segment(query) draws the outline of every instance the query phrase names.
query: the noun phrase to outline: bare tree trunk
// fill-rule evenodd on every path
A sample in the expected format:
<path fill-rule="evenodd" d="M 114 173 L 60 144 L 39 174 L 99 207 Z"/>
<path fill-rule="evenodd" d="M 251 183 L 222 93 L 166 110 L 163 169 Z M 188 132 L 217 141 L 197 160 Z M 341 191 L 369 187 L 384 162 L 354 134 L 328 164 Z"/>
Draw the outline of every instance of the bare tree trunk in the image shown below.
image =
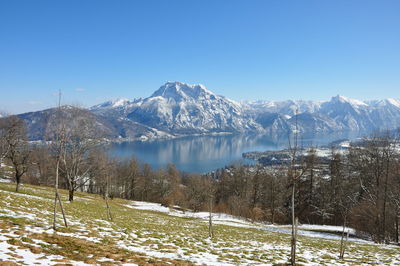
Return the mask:
<path fill-rule="evenodd" d="M 62 213 L 65 226 L 65 227 L 69 227 L 68 226 L 64 210 L 61 199 L 60 195 L 57 189 L 57 195 L 59 202 Z"/>
<path fill-rule="evenodd" d="M 69 201 L 72 202 L 74 198 L 74 184 L 73 186 L 72 182 L 70 182 L 69 189 Z"/>
<path fill-rule="evenodd" d="M 21 180 L 22 175 L 21 174 L 18 168 L 16 166 L 15 168 L 15 172 L 16 188 L 16 192 L 20 192 L 19 191 Z"/>
<path fill-rule="evenodd" d="M 294 205 L 295 203 L 295 184 L 293 181 L 292 192 L 292 196 L 291 200 L 292 206 L 291 210 L 292 212 L 292 232 L 291 249 L 291 265 L 295 265 L 296 257 L 296 222 Z"/>
<path fill-rule="evenodd" d="M 271 175 L 271 206 L 272 224 L 276 223 L 275 222 L 275 179 L 274 175 Z"/>
<path fill-rule="evenodd" d="M 135 200 L 135 177 L 136 173 L 132 173 L 131 179 L 131 183 L 130 187 L 131 185 L 130 192 L 130 198 L 131 200 Z"/>
<path fill-rule="evenodd" d="M 58 194 L 56 190 L 55 191 L 54 207 L 53 218 L 53 230 L 56 230 L 56 220 L 57 206 Z"/>
<path fill-rule="evenodd" d="M 213 198 L 210 194 L 209 201 L 209 237 L 212 238 L 213 238 L 213 234 L 212 221 L 212 214 L 213 202 Z"/>
<path fill-rule="evenodd" d="M 343 259 L 344 253 L 344 241 L 345 233 L 346 221 L 346 217 L 344 217 L 343 227 L 341 239 L 340 246 L 339 258 L 342 259 Z"/>
<path fill-rule="evenodd" d="M 395 240 L 398 245 L 399 243 L 399 214 L 396 214 L 395 225 L 396 229 L 395 236 Z"/>
<path fill-rule="evenodd" d="M 109 205 L 108 200 L 108 196 L 105 197 L 105 198 L 107 210 L 107 213 L 108 219 L 112 221 L 113 219 L 110 206 Z"/>
<path fill-rule="evenodd" d="M 297 242 L 298 228 L 299 220 L 298 222 L 298 217 L 296 217 L 295 222 L 295 244 L 294 253 L 296 258 L 296 250 Z"/>
<path fill-rule="evenodd" d="M 16 192 L 19 192 L 20 183 L 19 179 L 20 178 L 16 179 Z"/>
<path fill-rule="evenodd" d="M 57 206 L 58 192 L 58 188 L 59 170 L 59 158 L 57 161 L 56 170 L 55 187 L 55 194 L 54 209 L 53 226 L 54 231 L 56 228 L 56 220 Z"/>
<path fill-rule="evenodd" d="M 341 256 L 341 259 L 345 258 L 344 257 L 345 250 L 346 248 L 349 235 L 349 231 L 347 231 L 347 232 L 344 244 L 343 243 L 343 248 Z"/>
<path fill-rule="evenodd" d="M 296 110 L 296 114 L 295 119 L 296 117 L 295 127 L 294 144 L 293 149 L 290 143 L 290 136 L 289 139 L 289 146 L 291 151 L 292 149 L 292 155 L 290 169 L 290 175 L 292 183 L 291 208 L 292 220 L 292 229 L 291 250 L 291 265 L 295 265 L 296 261 L 296 235 L 297 231 L 295 213 L 295 198 L 296 186 L 297 172 L 293 173 L 294 170 L 295 172 L 295 163 L 297 150 L 298 134 L 298 110 Z"/>
<path fill-rule="evenodd" d="M 68 199 L 70 202 L 74 201 L 74 190 L 73 189 L 69 189 L 68 194 Z"/>
<path fill-rule="evenodd" d="M 62 125 L 60 113 L 61 109 L 61 90 L 59 93 L 59 102 L 58 106 L 60 129 L 57 136 L 58 151 L 57 158 L 56 168 L 55 185 L 54 189 L 55 189 L 54 213 L 53 222 L 53 229 L 56 230 L 56 223 L 57 203 L 57 199 L 58 199 L 62 213 L 65 226 L 65 227 L 69 227 L 68 226 L 65 214 L 60 195 L 59 194 L 58 189 L 60 162 L 60 157 L 62 153 L 61 135 L 62 131 Z"/>
<path fill-rule="evenodd" d="M 383 214 L 382 229 L 383 237 L 383 241 L 387 242 L 386 231 L 386 213 L 387 195 L 388 186 L 389 172 L 389 166 L 390 162 L 389 154 L 387 154 L 386 169 L 385 181 L 384 186 L 384 193 L 383 197 L 384 197 L 383 201 L 382 216 Z"/>
<path fill-rule="evenodd" d="M 107 209 L 107 213 L 108 219 L 112 221 L 113 219 L 110 206 L 109 207 L 108 197 L 109 191 L 108 193 L 109 182 L 108 178 L 109 178 L 107 175 L 106 180 L 105 197 L 106 205 Z"/>
<path fill-rule="evenodd" d="M 56 227 L 56 221 L 57 203 L 57 199 L 58 199 L 62 213 L 65 226 L 65 227 L 69 227 L 68 226 L 64 210 L 62 203 L 61 198 L 58 191 L 59 172 L 59 159 L 57 160 L 56 171 L 55 189 L 55 193 L 54 210 L 53 228 L 55 231 Z"/>

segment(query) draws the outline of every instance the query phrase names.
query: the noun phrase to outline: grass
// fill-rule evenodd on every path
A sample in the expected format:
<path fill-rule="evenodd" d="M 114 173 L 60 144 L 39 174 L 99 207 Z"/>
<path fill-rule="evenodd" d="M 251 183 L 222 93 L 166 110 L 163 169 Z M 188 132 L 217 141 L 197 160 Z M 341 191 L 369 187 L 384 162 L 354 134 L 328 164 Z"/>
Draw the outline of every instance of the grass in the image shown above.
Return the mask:
<path fill-rule="evenodd" d="M 69 224 L 68 228 L 63 227 L 61 214 L 59 212 L 56 232 L 52 230 L 54 192 L 51 188 L 23 185 L 19 194 L 14 192 L 14 184 L 0 183 L 0 231 L 15 253 L 20 249 L 26 249 L 34 253 L 54 257 L 54 263 L 70 263 L 78 261 L 93 264 L 111 265 L 128 263 L 145 264 L 176 264 L 180 265 L 210 263 L 257 264 L 280 264 L 288 262 L 290 235 L 251 228 L 216 225 L 214 229 L 215 236 L 212 240 L 208 239 L 208 226 L 203 220 L 177 217 L 158 212 L 137 210 L 127 207 L 131 202 L 117 198 L 110 202 L 114 218 L 112 222 L 107 220 L 105 201 L 100 196 L 77 192 L 74 202 L 67 203 L 67 191 L 60 190 Z M 400 260 L 400 249 L 396 247 L 349 242 L 344 262 L 338 259 L 339 242 L 336 241 L 299 236 L 298 260 L 299 264 L 342 264 L 357 265 L 361 263 L 372 264 L 397 264 Z"/>

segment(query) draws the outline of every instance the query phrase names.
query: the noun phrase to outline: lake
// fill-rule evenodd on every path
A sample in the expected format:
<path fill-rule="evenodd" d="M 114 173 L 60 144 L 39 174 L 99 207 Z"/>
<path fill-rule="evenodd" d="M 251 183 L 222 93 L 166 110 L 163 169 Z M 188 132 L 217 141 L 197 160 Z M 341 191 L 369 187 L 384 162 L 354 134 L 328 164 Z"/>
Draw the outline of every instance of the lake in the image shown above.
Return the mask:
<path fill-rule="evenodd" d="M 232 163 L 243 163 L 242 153 L 252 151 L 280 150 L 288 147 L 288 136 L 275 137 L 264 135 L 218 135 L 216 136 L 192 136 L 166 140 L 138 141 L 114 143 L 108 145 L 108 151 L 111 156 L 123 159 L 128 159 L 134 156 L 141 162 L 149 163 L 152 167 L 156 169 L 164 167 L 169 163 L 175 164 L 180 171 L 203 173 L 223 167 Z M 312 136 L 304 136 L 299 139 L 299 146 L 307 147 L 310 146 L 320 146 L 327 145 L 331 142 L 341 139 L 355 139 L 360 134 L 354 133 L 341 133 L 339 134 L 328 134 Z M 244 163 L 254 163 L 250 161 L 244 161 Z"/>

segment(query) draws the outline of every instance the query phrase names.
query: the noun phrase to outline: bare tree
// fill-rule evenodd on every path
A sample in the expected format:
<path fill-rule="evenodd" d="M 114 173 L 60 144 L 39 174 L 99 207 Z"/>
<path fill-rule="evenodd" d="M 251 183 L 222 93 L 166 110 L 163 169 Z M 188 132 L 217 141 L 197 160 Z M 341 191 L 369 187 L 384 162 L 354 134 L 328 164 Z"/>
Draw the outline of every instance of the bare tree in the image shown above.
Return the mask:
<path fill-rule="evenodd" d="M 264 184 L 264 195 L 265 199 L 264 200 L 265 204 L 269 210 L 270 216 L 270 221 L 272 224 L 276 223 L 277 219 L 279 220 L 279 214 L 283 214 L 281 208 L 283 204 L 284 186 L 283 181 L 286 176 L 284 166 L 279 167 L 270 169 L 265 173 Z"/>
<path fill-rule="evenodd" d="M 46 136 L 51 140 L 50 151 L 54 154 L 55 160 L 55 175 L 54 190 L 55 196 L 54 200 L 53 223 L 53 229 L 56 230 L 57 210 L 57 202 L 59 203 L 61 210 L 65 227 L 68 227 L 68 225 L 65 214 L 61 198 L 58 189 L 59 189 L 59 185 L 60 167 L 62 155 L 64 154 L 65 144 L 65 125 L 64 120 L 62 115 L 61 100 L 61 91 L 59 91 L 58 106 L 56 114 L 53 118 L 48 121 Z"/>
<path fill-rule="evenodd" d="M 6 142 L 5 146 L 8 147 L 7 151 L 6 156 L 11 162 L 14 169 L 14 175 L 16 183 L 16 190 L 18 193 L 21 180 L 22 176 L 27 172 L 28 168 L 28 162 L 30 153 L 27 138 L 26 127 L 24 121 L 20 119 L 16 116 L 10 116 L 6 118 L 4 127 L 5 133 L 4 141 Z"/>
<path fill-rule="evenodd" d="M 292 147 L 289 136 L 289 149 L 291 152 L 291 158 L 289 172 L 289 180 L 290 178 L 292 184 L 291 203 L 291 213 L 292 223 L 291 244 L 291 255 L 290 257 L 291 265 L 295 265 L 296 257 L 296 230 L 295 225 L 296 221 L 295 214 L 295 199 L 296 187 L 297 175 L 295 165 L 297 153 L 298 135 L 297 112 L 296 110 L 296 123 L 294 135 L 294 143 Z"/>
<path fill-rule="evenodd" d="M 291 181 L 291 217 L 292 221 L 291 244 L 291 252 L 290 259 L 291 265 L 295 265 L 296 261 L 296 248 L 297 236 L 296 238 L 297 232 L 297 219 L 295 215 L 295 204 L 296 188 L 296 184 L 304 174 L 306 171 L 306 167 L 298 162 L 298 139 L 299 135 L 298 120 L 298 110 L 296 110 L 295 119 L 295 127 L 294 131 L 293 142 L 291 142 L 290 138 L 290 134 L 288 139 L 289 145 L 290 159 L 291 157 L 288 173 L 289 180 Z"/>
<path fill-rule="evenodd" d="M 208 191 L 209 193 L 208 184 L 208 180 L 207 176 L 201 176 L 197 174 L 192 174 L 188 177 L 186 186 L 187 200 L 188 198 L 187 206 L 195 212 L 205 209 L 205 205 L 208 204 Z"/>
<path fill-rule="evenodd" d="M 135 157 L 133 157 L 128 161 L 123 162 L 120 166 L 120 172 L 121 176 L 123 179 L 124 189 L 123 189 L 125 198 L 132 200 L 135 200 L 137 197 L 136 193 L 140 174 L 139 173 L 139 168 L 138 163 Z"/>
<path fill-rule="evenodd" d="M 182 205 L 182 204 L 184 200 L 184 195 L 182 187 L 181 175 L 175 165 L 171 164 L 170 163 L 167 167 L 166 172 L 164 176 L 165 180 L 164 180 L 166 187 L 166 192 L 165 196 L 163 200 L 163 203 L 168 206 L 178 205 Z"/>
<path fill-rule="evenodd" d="M 359 187 L 359 207 L 355 210 L 360 220 L 358 220 L 356 226 L 361 231 L 369 232 L 374 240 L 379 243 L 386 241 L 387 235 L 386 235 L 388 191 L 389 180 L 391 179 L 391 165 L 393 162 L 393 149 L 390 140 L 385 136 L 374 135 L 371 139 L 365 140 L 362 145 L 353 147 L 350 152 L 349 159 L 351 162 L 353 171 L 358 173 Z M 366 218 L 371 222 L 365 223 L 361 220 Z"/>
<path fill-rule="evenodd" d="M 394 226 L 393 230 L 394 232 L 394 236 L 393 238 L 395 243 L 399 244 L 400 218 L 400 164 L 400 160 L 399 156 L 396 156 L 396 163 L 393 164 L 393 167 L 392 172 L 397 174 L 392 175 L 392 179 L 390 185 L 388 189 L 388 197 L 392 207 L 392 213 L 394 221 Z M 398 139 L 397 139 L 395 143 L 397 150 L 400 146 L 400 143 Z"/>
<path fill-rule="evenodd" d="M 68 118 L 65 118 L 65 128 L 64 133 L 62 136 L 63 149 L 60 158 L 60 169 L 66 181 L 69 192 L 69 201 L 73 201 L 74 197 L 74 192 L 85 185 L 90 179 L 87 177 L 91 167 L 87 159 L 90 153 L 98 144 L 98 135 L 95 128 L 95 122 L 93 116 L 85 110 L 74 107 L 66 106 L 64 114 Z"/>
<path fill-rule="evenodd" d="M 389 197 L 394 207 L 395 224 L 394 225 L 394 241 L 398 244 L 399 244 L 400 218 L 400 184 L 399 180 L 397 184 L 395 186 L 391 187 L 391 191 L 389 193 Z"/>
<path fill-rule="evenodd" d="M 349 230 L 346 234 L 346 229 L 348 222 L 351 209 L 355 207 L 358 204 L 357 199 L 358 196 L 357 193 L 354 193 L 352 188 L 356 186 L 351 183 L 351 178 L 346 181 L 342 180 L 339 185 L 337 189 L 338 196 L 337 199 L 338 203 L 337 203 L 342 219 L 343 228 L 342 233 L 340 244 L 339 258 L 342 259 L 344 258 L 347 238 L 348 240 Z M 346 239 L 345 236 L 346 235 Z"/>
<path fill-rule="evenodd" d="M 54 186 L 54 176 L 56 163 L 56 159 L 48 145 L 39 144 L 33 146 L 31 154 L 31 166 L 27 175 L 30 178 L 26 180 L 32 184 L 48 186 Z"/>
<path fill-rule="evenodd" d="M 150 165 L 146 163 L 142 166 L 141 175 L 140 174 L 139 177 L 137 181 L 137 186 L 139 190 L 139 194 L 138 197 L 143 201 L 147 201 L 149 198 L 150 192 L 152 188 L 152 170 Z"/>
<path fill-rule="evenodd" d="M 106 204 L 107 218 L 112 221 L 113 220 L 113 216 L 111 211 L 111 207 L 109 203 L 111 182 L 112 173 L 116 173 L 116 163 L 108 158 L 104 151 L 96 150 L 97 151 L 90 154 L 90 163 L 92 166 L 90 173 L 92 180 L 99 189 L 100 187 L 100 192 L 104 199 Z"/>

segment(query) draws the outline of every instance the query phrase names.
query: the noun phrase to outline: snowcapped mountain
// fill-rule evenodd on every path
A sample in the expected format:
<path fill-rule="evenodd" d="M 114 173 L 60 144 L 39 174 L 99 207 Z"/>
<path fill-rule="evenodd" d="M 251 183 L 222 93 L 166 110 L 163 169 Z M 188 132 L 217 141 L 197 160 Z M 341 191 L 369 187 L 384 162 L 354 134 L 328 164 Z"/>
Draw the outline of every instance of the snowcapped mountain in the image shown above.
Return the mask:
<path fill-rule="evenodd" d="M 319 101 L 290 100 L 278 102 L 268 101 L 247 101 L 239 103 L 222 96 L 216 95 L 202 85 L 191 85 L 180 82 L 167 82 L 156 91 L 148 98 L 132 101 L 123 101 L 111 102 L 96 106 L 92 111 L 99 114 L 107 109 L 110 117 L 110 110 L 127 120 L 139 123 L 172 135 L 177 135 L 228 132 L 253 132 L 271 134 L 285 134 L 293 130 L 297 126 L 301 132 L 310 133 L 325 133 L 337 131 L 362 131 L 367 132 L 379 129 L 392 129 L 400 126 L 400 101 L 395 99 L 388 99 L 381 101 L 364 102 L 338 95 L 325 102 Z"/>
<path fill-rule="evenodd" d="M 258 101 L 245 101 L 241 103 L 245 110 L 256 113 L 278 113 L 282 115 L 291 116 L 295 115 L 297 109 L 299 113 L 309 112 L 307 113 L 313 113 L 320 108 L 322 102 L 315 101 L 293 100 L 288 100 L 279 102 L 269 101 L 264 101 L 260 100 Z"/>
<path fill-rule="evenodd" d="M 243 105 L 248 112 L 252 112 L 256 116 L 256 121 L 269 131 L 278 132 L 283 132 L 286 130 L 292 130 L 296 125 L 295 113 L 298 112 L 297 121 L 298 126 L 301 132 L 323 132 L 346 131 L 351 131 L 370 132 L 376 130 L 394 129 L 400 127 L 400 100 L 394 99 L 387 99 L 379 101 L 367 101 L 365 102 L 338 95 L 325 102 L 307 101 L 297 101 L 267 102 L 263 101 L 253 102 L 244 102 Z"/>
<path fill-rule="evenodd" d="M 207 89 L 202 85 L 191 85 L 179 82 L 168 82 L 160 88 L 149 97 L 135 104 L 130 108 L 130 112 L 127 117 L 131 120 L 151 126 L 173 134 L 191 134 L 225 132 L 238 132 L 253 131 L 261 129 L 259 125 L 242 112 L 242 108 L 240 104 L 221 96 L 216 95 Z"/>
<path fill-rule="evenodd" d="M 127 113 L 128 112 L 130 107 L 131 107 L 136 103 L 141 101 L 143 99 L 135 99 L 131 101 L 127 99 L 116 99 L 99 104 L 92 107 L 89 110 L 97 114 L 101 114 L 105 116 L 110 116 L 114 117 L 116 116 L 120 116 Z"/>
<path fill-rule="evenodd" d="M 115 99 L 117 100 L 113 100 L 105 102 L 95 106 L 91 107 L 92 110 L 99 109 L 109 109 L 121 107 L 128 105 L 131 103 L 128 99 Z"/>
<path fill-rule="evenodd" d="M 330 101 L 322 103 L 318 113 L 327 117 L 333 120 L 337 124 L 337 128 L 344 130 L 365 131 L 372 130 L 376 128 L 374 124 L 369 115 L 370 109 L 368 105 L 364 102 L 337 95 L 339 96 L 333 97 Z"/>
<path fill-rule="evenodd" d="M 296 125 L 302 133 L 329 133 L 337 131 L 358 131 L 367 133 L 376 130 L 388 130 L 400 128 L 400 99 L 389 99 L 363 102 L 338 95 L 325 102 L 318 101 L 290 100 L 278 102 L 268 101 L 248 101 L 239 103 L 222 96 L 215 94 L 202 85 L 192 85 L 180 82 L 168 82 L 156 90 L 150 97 L 135 100 L 121 99 L 110 101 L 92 107 L 87 111 L 97 119 L 97 123 L 110 138 L 144 139 L 163 138 L 199 134 L 228 133 L 245 133 L 286 134 L 295 129 Z M 52 113 L 48 110 L 20 115 L 28 124 L 28 128 L 35 129 L 32 138 L 39 139 L 45 135 L 40 129 L 46 126 L 36 126 L 46 121 L 45 117 Z"/>
<path fill-rule="evenodd" d="M 397 125 L 399 128 L 400 114 L 400 99 L 395 99 L 390 98 L 382 100 L 376 101 L 371 101 L 367 103 L 373 108 L 370 115 L 371 119 L 381 128 L 389 129 L 393 128 L 393 125 Z"/>

